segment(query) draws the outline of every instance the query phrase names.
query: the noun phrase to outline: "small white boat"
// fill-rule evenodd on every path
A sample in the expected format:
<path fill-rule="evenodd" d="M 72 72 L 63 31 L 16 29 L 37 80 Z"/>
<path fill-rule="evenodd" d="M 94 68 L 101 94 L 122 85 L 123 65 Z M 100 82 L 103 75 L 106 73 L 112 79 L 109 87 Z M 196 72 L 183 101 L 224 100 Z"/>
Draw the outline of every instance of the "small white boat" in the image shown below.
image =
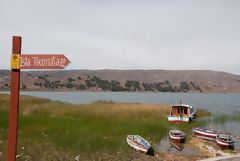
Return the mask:
<path fill-rule="evenodd" d="M 216 137 L 216 141 L 219 146 L 225 148 L 233 148 L 234 146 L 234 139 L 228 134 L 218 134 Z"/>
<path fill-rule="evenodd" d="M 152 155 L 153 157 L 154 153 L 154 150 L 148 142 L 144 139 L 138 135 L 127 135 L 126 139 L 128 144 L 132 147 L 138 151 L 142 152 L 148 155 Z"/>
<path fill-rule="evenodd" d="M 181 143 L 184 143 L 186 138 L 185 132 L 184 134 L 182 131 L 178 130 L 170 130 L 169 132 L 169 136 L 171 139 Z"/>
<path fill-rule="evenodd" d="M 168 121 L 173 122 L 188 122 L 192 120 L 194 116 L 195 112 L 193 107 L 191 105 L 181 104 L 181 101 L 180 104 L 172 106 L 170 111 L 170 115 L 168 117 Z"/>

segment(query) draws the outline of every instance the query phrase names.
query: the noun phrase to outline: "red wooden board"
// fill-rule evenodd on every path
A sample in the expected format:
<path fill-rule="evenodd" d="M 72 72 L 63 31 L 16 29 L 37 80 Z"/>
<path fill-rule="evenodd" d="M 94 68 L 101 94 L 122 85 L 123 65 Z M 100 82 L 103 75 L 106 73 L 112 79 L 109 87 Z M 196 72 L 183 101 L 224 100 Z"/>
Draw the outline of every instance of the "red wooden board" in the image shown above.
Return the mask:
<path fill-rule="evenodd" d="M 62 54 L 58 54 L 60 55 L 21 55 L 20 58 L 19 65 L 20 69 L 63 69 L 71 62 Z"/>

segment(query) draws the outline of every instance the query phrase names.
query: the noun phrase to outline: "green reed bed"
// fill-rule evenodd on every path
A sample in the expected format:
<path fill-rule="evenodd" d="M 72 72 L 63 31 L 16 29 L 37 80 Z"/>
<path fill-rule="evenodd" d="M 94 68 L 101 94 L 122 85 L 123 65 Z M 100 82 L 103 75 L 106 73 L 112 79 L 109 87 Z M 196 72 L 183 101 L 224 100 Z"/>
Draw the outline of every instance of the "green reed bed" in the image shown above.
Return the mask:
<path fill-rule="evenodd" d="M 68 160 L 79 154 L 89 156 L 93 154 L 102 153 L 114 154 L 120 152 L 129 153 L 130 148 L 126 142 L 126 134 L 138 134 L 142 136 L 153 143 L 159 142 L 162 137 L 167 135 L 169 129 L 173 127 L 179 128 L 185 132 L 189 132 L 192 127 L 204 124 L 205 123 L 196 121 L 188 124 L 175 124 L 167 122 L 167 117 L 170 107 L 157 105 L 134 104 L 106 102 L 98 102 L 87 105 L 76 105 L 51 101 L 47 99 L 38 98 L 27 96 L 21 96 L 20 101 L 19 131 L 18 140 L 18 153 L 22 153 L 25 157 L 28 156 L 33 160 L 37 160 L 42 157 L 46 160 L 51 160 L 52 157 L 58 158 L 60 161 L 62 156 L 67 157 L 62 159 Z M 2 142 L 0 145 L 0 152 L 6 153 L 9 107 L 9 95 L 0 95 L 0 139 Z"/>

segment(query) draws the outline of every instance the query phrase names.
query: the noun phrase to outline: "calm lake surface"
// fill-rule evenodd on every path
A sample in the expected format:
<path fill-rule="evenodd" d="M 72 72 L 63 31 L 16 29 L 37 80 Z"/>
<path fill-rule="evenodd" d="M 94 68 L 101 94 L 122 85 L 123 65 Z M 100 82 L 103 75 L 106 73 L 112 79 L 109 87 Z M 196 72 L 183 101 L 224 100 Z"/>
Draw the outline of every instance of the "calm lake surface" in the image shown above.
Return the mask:
<path fill-rule="evenodd" d="M 178 104 L 181 99 L 183 104 L 189 104 L 197 108 L 207 109 L 212 112 L 223 113 L 231 113 L 236 111 L 240 112 L 240 94 L 205 94 L 199 93 L 201 94 L 187 93 L 133 93 L 111 92 L 21 92 L 20 95 L 28 95 L 38 97 L 48 98 L 55 101 L 61 101 L 70 103 L 75 104 L 89 104 L 100 100 L 105 101 L 121 102 L 136 103 L 152 104 L 171 105 Z M 0 92 L 1 93 L 10 93 L 8 92 Z"/>
<path fill-rule="evenodd" d="M 182 99 L 182 103 L 191 105 L 197 108 L 206 109 L 215 114 L 213 118 L 208 121 L 206 128 L 212 128 L 225 131 L 230 133 L 234 136 L 240 136 L 240 94 L 208 94 L 178 93 L 133 93 L 111 92 L 21 92 L 20 95 L 28 95 L 37 97 L 48 98 L 54 101 L 61 101 L 70 103 L 75 104 L 87 104 L 101 100 L 104 101 L 122 102 L 135 103 L 152 104 L 171 105 L 178 104 Z M 235 143 L 235 149 L 240 149 L 240 140 L 236 138 Z M 0 92 L 1 93 L 10 93 L 8 92 Z M 217 122 L 217 118 L 220 118 Z"/>

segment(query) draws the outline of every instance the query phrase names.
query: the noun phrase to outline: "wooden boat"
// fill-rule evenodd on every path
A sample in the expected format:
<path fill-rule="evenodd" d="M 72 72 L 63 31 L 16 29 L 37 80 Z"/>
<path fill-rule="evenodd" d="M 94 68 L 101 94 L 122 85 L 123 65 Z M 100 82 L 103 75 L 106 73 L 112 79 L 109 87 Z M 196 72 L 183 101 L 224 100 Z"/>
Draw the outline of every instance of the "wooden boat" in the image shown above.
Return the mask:
<path fill-rule="evenodd" d="M 181 143 L 184 143 L 186 138 L 186 136 L 182 131 L 178 130 L 170 130 L 169 132 L 169 136 L 171 139 Z"/>
<path fill-rule="evenodd" d="M 181 101 L 180 104 L 172 106 L 170 111 L 170 115 L 168 117 L 168 121 L 173 122 L 188 122 L 192 120 L 194 116 L 195 112 L 193 107 L 191 105 L 181 104 Z"/>
<path fill-rule="evenodd" d="M 214 138 L 215 139 L 218 134 L 221 134 L 221 132 L 208 128 L 192 128 L 192 131 L 196 134 L 194 135 L 199 135 L 207 137 Z"/>
<path fill-rule="evenodd" d="M 219 146 L 225 148 L 233 148 L 234 146 L 234 139 L 228 134 L 218 134 L 216 137 L 216 141 Z"/>
<path fill-rule="evenodd" d="M 153 157 L 154 153 L 154 150 L 148 142 L 144 139 L 138 135 L 127 135 L 126 139 L 128 144 L 136 150 L 144 153 L 148 155 L 152 155 Z"/>

